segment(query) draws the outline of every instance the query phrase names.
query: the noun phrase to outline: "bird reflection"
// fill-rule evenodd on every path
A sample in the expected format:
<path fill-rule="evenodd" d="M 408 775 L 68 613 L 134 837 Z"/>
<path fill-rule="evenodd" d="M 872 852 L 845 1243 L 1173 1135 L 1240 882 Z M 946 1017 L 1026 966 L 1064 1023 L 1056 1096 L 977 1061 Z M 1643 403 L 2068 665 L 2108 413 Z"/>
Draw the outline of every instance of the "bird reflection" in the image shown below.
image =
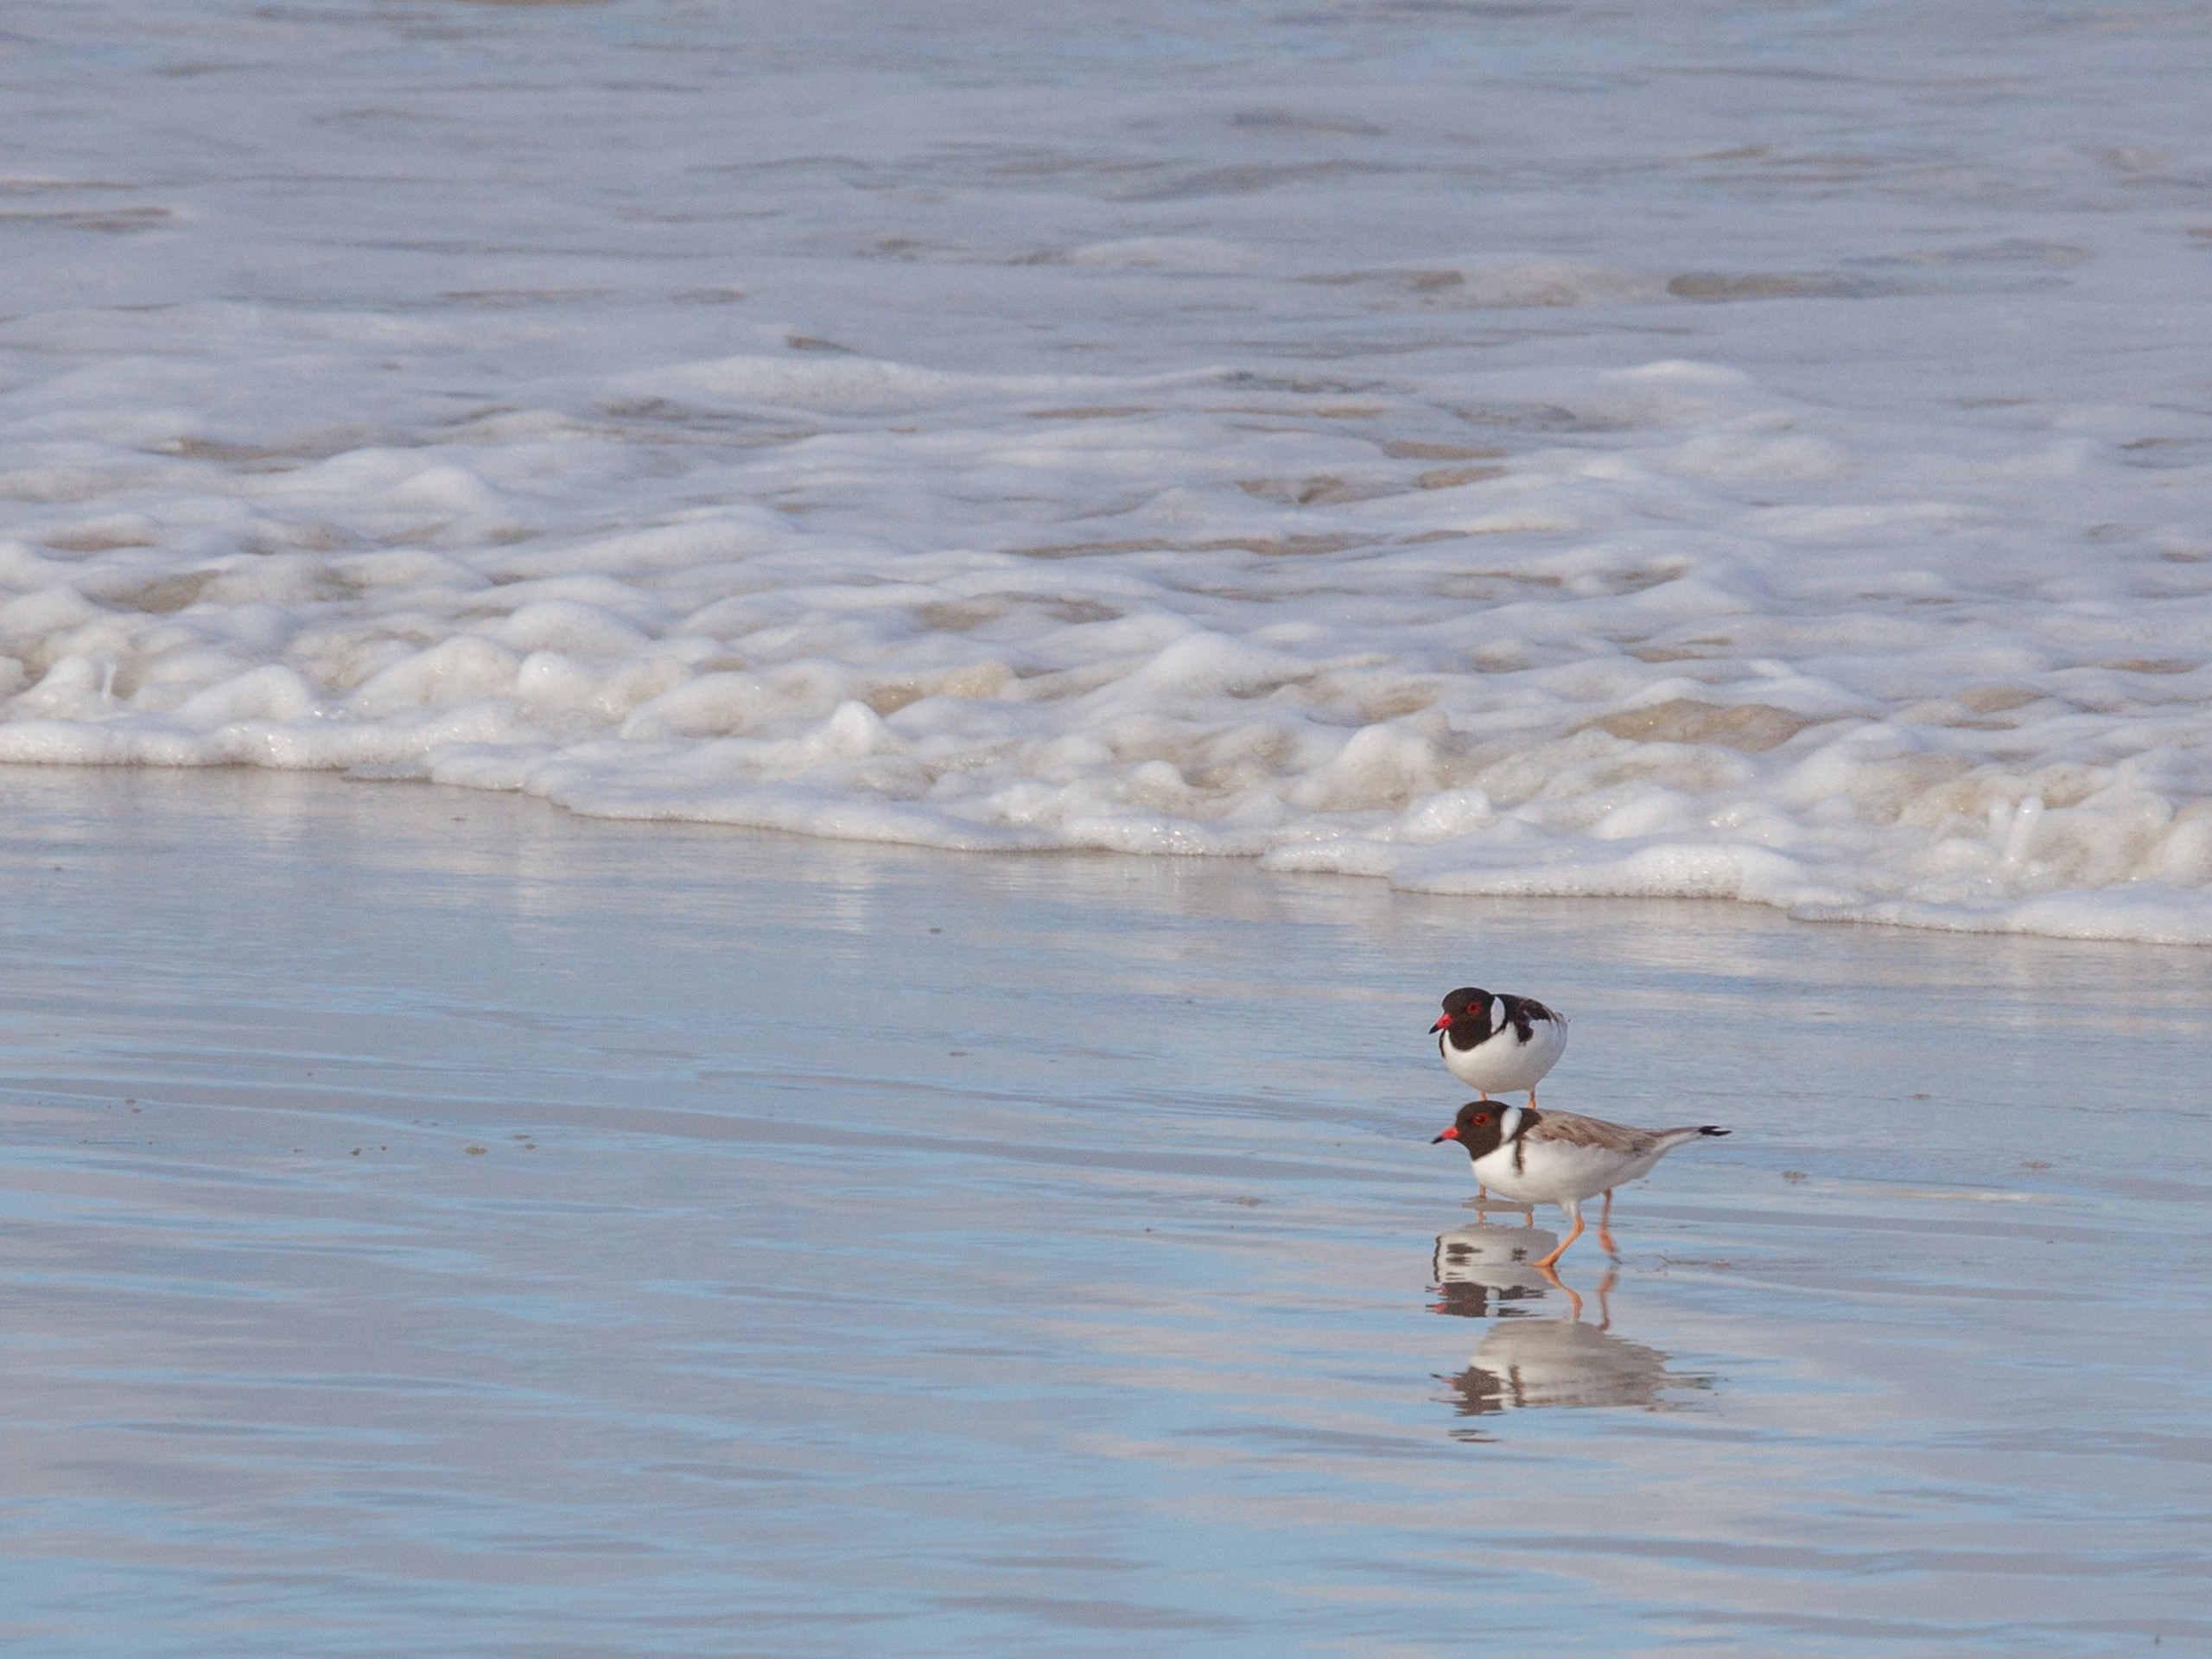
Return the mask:
<path fill-rule="evenodd" d="M 1534 1265 L 1555 1241 L 1541 1229 L 1497 1226 L 1480 1220 L 1438 1236 L 1433 1259 L 1438 1313 L 1491 1319 L 1464 1371 L 1447 1378 L 1459 1416 L 1472 1416 L 1541 1407 L 1661 1407 L 1669 1390 L 1712 1389 L 1713 1377 L 1669 1371 L 1665 1353 L 1611 1334 L 1610 1298 L 1618 1274 L 1609 1270 L 1595 1289 L 1598 1322 L 1586 1322 L 1583 1298 L 1550 1270 Z M 1535 1318 L 1533 1305 L 1555 1289 L 1566 1297 L 1570 1311 L 1566 1318 Z M 1487 1438 L 1463 1430 L 1460 1438 Z"/>
<path fill-rule="evenodd" d="M 1503 1227 L 1480 1219 L 1436 1238 L 1432 1272 L 1441 1300 L 1433 1312 L 1479 1319 L 1518 1311 L 1505 1305 L 1541 1300 L 1548 1288 L 1560 1283 L 1554 1275 L 1535 1268 L 1533 1264 L 1557 1244 L 1556 1234 L 1533 1226 Z"/>

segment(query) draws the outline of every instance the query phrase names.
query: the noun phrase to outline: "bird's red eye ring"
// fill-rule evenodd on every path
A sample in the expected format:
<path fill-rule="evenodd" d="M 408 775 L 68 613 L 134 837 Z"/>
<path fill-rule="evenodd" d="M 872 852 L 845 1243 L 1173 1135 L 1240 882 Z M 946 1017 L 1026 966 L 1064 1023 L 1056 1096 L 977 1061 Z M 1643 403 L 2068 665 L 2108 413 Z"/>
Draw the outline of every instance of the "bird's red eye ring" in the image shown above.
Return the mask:
<path fill-rule="evenodd" d="M 1490 1119 L 1487 1114 L 1476 1114 L 1471 1122 L 1478 1125 L 1488 1125 Z"/>

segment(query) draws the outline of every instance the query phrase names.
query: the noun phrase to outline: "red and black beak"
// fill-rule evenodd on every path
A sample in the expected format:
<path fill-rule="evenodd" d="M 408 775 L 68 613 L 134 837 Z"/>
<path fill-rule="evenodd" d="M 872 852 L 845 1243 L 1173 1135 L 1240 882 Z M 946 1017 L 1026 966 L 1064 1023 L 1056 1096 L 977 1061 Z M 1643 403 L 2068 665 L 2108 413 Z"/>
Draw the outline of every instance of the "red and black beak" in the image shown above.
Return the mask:
<path fill-rule="evenodd" d="M 1448 1013 L 1439 1017 L 1428 1030 L 1432 1033 L 1446 1029 L 1452 1023 L 1452 1017 Z"/>
<path fill-rule="evenodd" d="M 1433 1139 L 1431 1144 L 1436 1144 L 1448 1141 L 1457 1141 L 1460 1139 L 1459 1131 L 1456 1125 L 1446 1128 Z"/>

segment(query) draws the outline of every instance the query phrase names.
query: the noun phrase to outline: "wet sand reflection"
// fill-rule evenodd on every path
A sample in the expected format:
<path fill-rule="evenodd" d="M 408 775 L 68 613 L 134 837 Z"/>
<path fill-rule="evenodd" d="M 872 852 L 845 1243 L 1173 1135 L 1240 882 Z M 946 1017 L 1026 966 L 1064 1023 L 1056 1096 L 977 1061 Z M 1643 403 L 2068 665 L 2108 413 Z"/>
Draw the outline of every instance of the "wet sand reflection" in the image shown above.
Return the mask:
<path fill-rule="evenodd" d="M 1534 1264 L 1556 1243 L 1556 1234 L 1526 1224 L 1510 1227 L 1479 1219 L 1436 1237 L 1433 1263 L 1438 1313 L 1491 1320 L 1463 1372 L 1446 1377 L 1457 1414 L 1463 1417 L 1545 1407 L 1603 1407 L 1657 1409 L 1680 1403 L 1669 1393 L 1712 1390 L 1714 1377 L 1669 1370 L 1669 1355 L 1611 1333 L 1611 1297 L 1618 1274 L 1610 1268 L 1594 1288 L 1598 1320 L 1587 1322 L 1583 1296 L 1553 1272 Z M 1535 1306 L 1555 1293 L 1567 1299 L 1565 1317 L 1542 1317 Z M 1461 1428 L 1454 1437 L 1484 1440 L 1491 1436 Z"/>

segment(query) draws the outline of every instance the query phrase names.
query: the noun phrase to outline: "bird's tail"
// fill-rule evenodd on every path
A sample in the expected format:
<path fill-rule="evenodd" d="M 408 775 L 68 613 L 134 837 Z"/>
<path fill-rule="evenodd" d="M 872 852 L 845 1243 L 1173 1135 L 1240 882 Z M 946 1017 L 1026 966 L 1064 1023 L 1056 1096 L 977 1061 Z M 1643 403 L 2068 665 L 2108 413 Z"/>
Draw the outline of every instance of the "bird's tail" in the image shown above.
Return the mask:
<path fill-rule="evenodd" d="M 1669 1148 L 1703 1136 L 1725 1136 L 1732 1132 L 1727 1128 L 1713 1125 L 1676 1127 L 1659 1132 L 1659 1139 L 1666 1147 Z"/>

